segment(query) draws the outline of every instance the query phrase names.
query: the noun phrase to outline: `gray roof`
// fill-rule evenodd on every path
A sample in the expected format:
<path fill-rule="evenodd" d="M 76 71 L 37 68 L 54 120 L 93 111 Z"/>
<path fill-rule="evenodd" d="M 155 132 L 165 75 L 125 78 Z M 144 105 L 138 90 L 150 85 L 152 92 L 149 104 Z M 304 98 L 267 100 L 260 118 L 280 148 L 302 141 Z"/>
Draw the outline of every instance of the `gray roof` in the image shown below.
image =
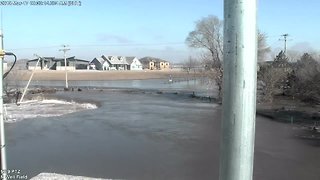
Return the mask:
<path fill-rule="evenodd" d="M 109 56 L 107 57 L 111 57 L 107 59 L 110 63 L 111 64 L 123 64 L 123 62 L 121 62 L 117 56 Z M 116 58 L 111 58 L 113 57 L 114 57 Z"/>
<path fill-rule="evenodd" d="M 129 65 L 127 61 L 125 56 L 119 56 L 118 58 L 121 63 L 127 65 Z"/>
<path fill-rule="evenodd" d="M 64 58 L 47 57 L 43 57 L 44 62 L 45 61 L 49 61 L 49 60 L 57 62 L 58 61 L 64 61 Z M 71 57 L 66 58 L 67 61 L 71 61 L 84 62 L 90 62 L 86 60 L 76 59 L 75 56 L 73 56 Z M 28 63 L 31 62 L 37 62 L 38 60 L 38 58 L 34 59 L 27 61 Z"/>
<path fill-rule="evenodd" d="M 94 58 L 102 64 L 104 63 L 104 59 L 101 57 L 96 57 L 98 58 Z"/>
<path fill-rule="evenodd" d="M 126 57 L 126 60 L 128 64 L 132 64 L 133 60 L 137 57 L 131 56 L 130 57 Z"/>

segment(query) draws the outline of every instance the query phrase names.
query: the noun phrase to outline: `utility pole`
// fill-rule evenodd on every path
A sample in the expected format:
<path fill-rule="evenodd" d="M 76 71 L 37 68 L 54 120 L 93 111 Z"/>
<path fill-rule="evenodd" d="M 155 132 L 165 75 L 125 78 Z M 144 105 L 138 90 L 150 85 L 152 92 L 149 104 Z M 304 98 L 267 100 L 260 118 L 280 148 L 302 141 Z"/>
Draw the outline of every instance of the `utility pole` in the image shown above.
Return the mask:
<path fill-rule="evenodd" d="M 64 52 L 64 56 L 65 68 L 65 88 L 68 89 L 68 80 L 67 65 L 66 56 L 66 52 L 70 50 L 70 49 L 67 48 L 67 45 L 62 45 L 63 47 L 63 49 L 59 49 L 59 51 L 63 51 Z"/>
<path fill-rule="evenodd" d="M 2 35 L 1 41 L 2 49 L 4 49 L 4 44 L 3 41 L 4 43 L 3 38 L 4 38 L 3 35 L 3 17 L 2 8 L 1 10 L 1 37 Z"/>
<path fill-rule="evenodd" d="M 4 53 L 4 44 L 3 37 L 4 39 L 3 32 L 3 18 L 2 9 L 1 12 L 1 22 L 0 41 L 1 41 L 0 48 L 1 53 L 0 58 L 0 102 L 0 145 L 1 149 L 0 162 L 1 160 L 0 167 L 1 172 L 0 173 L 1 179 L 6 180 L 7 180 L 6 174 L 7 168 L 6 149 L 5 135 L 4 120 L 4 113 L 3 106 L 4 108 L 3 101 L 3 63 L 4 57 L 3 59 Z"/>
<path fill-rule="evenodd" d="M 257 0 L 224 0 L 224 55 L 223 59 L 224 67 L 223 80 L 224 85 L 221 141 L 220 148 L 220 167 L 219 180 L 251 180 L 253 176 L 254 148 L 255 134 L 256 99 L 257 59 Z"/>
<path fill-rule="evenodd" d="M 287 46 L 287 37 L 290 35 L 286 33 L 287 34 L 280 35 L 284 38 L 283 39 L 279 39 L 279 40 L 284 41 L 284 53 L 286 56 Z"/>
<path fill-rule="evenodd" d="M 3 58 L 4 54 L 3 45 L 3 34 L 1 29 L 0 36 L 1 41 L 0 48 L 1 52 L 0 61 L 0 99 L 0 127 L 1 145 L 1 171 L 0 175 L 4 177 L 1 179 L 5 180 L 7 179 L 6 177 L 7 173 L 6 172 L 7 168 L 6 157 L 6 152 L 5 133 L 4 125 L 3 102 Z"/>

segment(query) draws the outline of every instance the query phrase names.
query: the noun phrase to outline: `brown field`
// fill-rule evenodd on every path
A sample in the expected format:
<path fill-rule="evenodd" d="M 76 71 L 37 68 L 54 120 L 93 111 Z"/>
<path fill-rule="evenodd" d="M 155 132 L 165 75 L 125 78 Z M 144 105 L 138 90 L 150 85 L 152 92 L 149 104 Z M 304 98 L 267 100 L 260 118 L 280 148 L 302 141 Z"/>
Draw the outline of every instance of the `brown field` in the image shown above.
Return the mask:
<path fill-rule="evenodd" d="M 182 77 L 187 77 L 187 72 L 180 71 L 176 70 L 168 70 L 164 71 L 162 70 L 158 70 L 128 71 L 105 71 L 83 70 L 79 70 L 75 71 L 67 71 L 68 76 L 68 80 L 126 80 L 130 79 L 134 80 L 139 79 L 148 79 L 169 78 L 171 74 L 172 78 Z M 33 80 L 65 80 L 65 71 L 43 70 L 38 70 L 34 72 Z M 26 70 L 17 70 L 9 74 L 8 79 L 13 80 L 28 80 L 32 73 L 32 71 Z"/>

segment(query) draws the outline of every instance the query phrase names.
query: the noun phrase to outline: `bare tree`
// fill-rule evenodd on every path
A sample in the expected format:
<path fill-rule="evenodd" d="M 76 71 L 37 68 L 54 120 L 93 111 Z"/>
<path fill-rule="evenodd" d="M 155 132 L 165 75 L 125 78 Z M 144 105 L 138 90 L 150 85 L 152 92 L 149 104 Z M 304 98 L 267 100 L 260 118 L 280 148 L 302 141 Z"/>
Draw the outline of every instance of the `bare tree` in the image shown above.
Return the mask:
<path fill-rule="evenodd" d="M 221 99 L 222 97 L 222 90 L 223 68 L 222 64 L 223 48 L 223 22 L 217 16 L 209 15 L 196 22 L 195 30 L 190 32 L 186 38 L 186 42 L 189 47 L 203 49 L 202 61 L 205 68 L 205 72 L 206 76 L 210 79 L 214 79 L 215 84 L 218 89 L 218 98 Z M 270 52 L 270 48 L 267 45 L 266 40 L 266 35 L 258 32 L 258 51 L 259 61 L 264 61 L 266 54 Z"/>
<path fill-rule="evenodd" d="M 271 51 L 269 46 L 267 45 L 266 40 L 267 37 L 266 34 L 262 33 L 259 31 L 258 32 L 258 62 L 262 62 L 265 61 L 266 55 Z"/>
<path fill-rule="evenodd" d="M 218 88 L 218 98 L 221 99 L 222 95 L 222 79 L 223 69 L 222 65 L 223 45 L 223 35 L 222 37 L 223 22 L 219 18 L 215 16 L 210 15 L 207 17 L 205 17 L 200 20 L 196 22 L 196 26 L 194 31 L 191 31 L 186 39 L 186 43 L 187 43 L 189 47 L 203 49 L 204 51 L 203 58 L 202 56 L 204 66 L 206 71 L 205 71 L 209 78 L 214 78 L 216 84 Z"/>
<path fill-rule="evenodd" d="M 200 48 L 204 49 L 208 52 L 209 52 L 211 56 L 211 60 L 218 63 L 221 62 L 222 54 L 223 53 L 222 46 L 222 31 L 223 23 L 218 17 L 210 15 L 210 16 L 203 18 L 200 20 L 196 22 L 196 27 L 194 31 L 191 31 L 186 39 L 186 43 L 191 47 L 196 48 Z"/>

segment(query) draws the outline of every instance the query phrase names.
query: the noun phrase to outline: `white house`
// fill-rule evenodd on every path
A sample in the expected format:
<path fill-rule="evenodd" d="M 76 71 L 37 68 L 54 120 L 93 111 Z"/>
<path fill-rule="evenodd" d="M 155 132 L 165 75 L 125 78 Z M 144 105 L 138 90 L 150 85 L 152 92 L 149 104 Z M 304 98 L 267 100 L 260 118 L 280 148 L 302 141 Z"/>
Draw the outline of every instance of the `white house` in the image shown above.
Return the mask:
<path fill-rule="evenodd" d="M 101 57 L 95 58 L 91 61 L 89 65 L 90 69 L 99 70 L 141 70 L 143 69 L 142 64 L 136 57 L 115 56 L 106 56 L 102 55 Z"/>
<path fill-rule="evenodd" d="M 106 56 L 102 55 L 103 60 L 104 58 L 105 63 L 107 63 L 109 65 L 107 70 L 126 70 L 126 63 L 124 58 L 123 57 L 118 58 L 117 56 Z"/>
<path fill-rule="evenodd" d="M 118 58 L 121 64 L 121 67 L 120 65 L 118 70 L 128 70 L 128 64 L 126 60 L 126 57 L 122 56 L 119 56 Z"/>
<path fill-rule="evenodd" d="M 126 61 L 128 65 L 128 70 L 141 70 L 143 69 L 142 64 L 136 57 L 126 57 Z"/>

